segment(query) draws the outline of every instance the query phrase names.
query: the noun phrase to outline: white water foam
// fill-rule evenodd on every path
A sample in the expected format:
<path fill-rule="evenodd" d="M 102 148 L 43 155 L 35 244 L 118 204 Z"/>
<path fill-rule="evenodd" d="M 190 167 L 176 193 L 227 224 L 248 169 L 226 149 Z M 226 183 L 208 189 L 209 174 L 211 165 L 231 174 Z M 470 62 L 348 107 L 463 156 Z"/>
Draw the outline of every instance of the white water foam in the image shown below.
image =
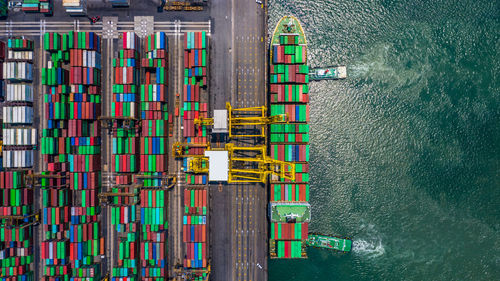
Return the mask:
<path fill-rule="evenodd" d="M 361 240 L 354 240 L 353 243 L 353 247 L 352 251 L 357 254 L 368 257 L 369 258 L 374 258 L 379 257 L 385 254 L 385 249 L 383 245 L 381 240 L 375 241 L 368 241 L 360 239 Z"/>
<path fill-rule="evenodd" d="M 357 78 L 366 76 L 370 69 L 370 66 L 367 64 L 358 64 L 360 65 L 356 65 L 348 66 L 348 76 L 352 78 Z"/>
<path fill-rule="evenodd" d="M 369 258 L 376 258 L 381 256 L 385 254 L 385 248 L 382 242 L 382 237 L 374 224 L 367 223 L 362 220 L 359 230 L 360 230 L 360 235 L 356 238 L 353 239 L 352 251 L 356 254 Z"/>

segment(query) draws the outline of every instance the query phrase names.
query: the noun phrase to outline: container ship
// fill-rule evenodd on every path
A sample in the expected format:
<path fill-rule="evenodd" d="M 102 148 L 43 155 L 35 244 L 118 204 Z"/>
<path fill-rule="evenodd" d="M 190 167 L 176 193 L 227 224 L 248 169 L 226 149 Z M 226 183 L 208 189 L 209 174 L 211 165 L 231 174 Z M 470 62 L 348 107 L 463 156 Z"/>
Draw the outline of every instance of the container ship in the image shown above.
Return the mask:
<path fill-rule="evenodd" d="M 298 20 L 292 16 L 285 16 L 278 23 L 274 31 L 270 45 L 270 52 L 269 87 L 268 98 L 271 116 L 283 114 L 287 115 L 288 123 L 284 124 L 271 124 L 269 128 L 271 157 L 279 160 L 293 162 L 295 166 L 295 181 L 272 176 L 270 186 L 270 202 L 269 207 L 270 229 L 269 250 L 271 258 L 307 258 L 305 241 L 308 237 L 308 224 L 310 220 L 309 189 L 309 91 L 308 87 L 309 79 L 309 69 L 307 65 L 307 44 L 305 35 Z"/>

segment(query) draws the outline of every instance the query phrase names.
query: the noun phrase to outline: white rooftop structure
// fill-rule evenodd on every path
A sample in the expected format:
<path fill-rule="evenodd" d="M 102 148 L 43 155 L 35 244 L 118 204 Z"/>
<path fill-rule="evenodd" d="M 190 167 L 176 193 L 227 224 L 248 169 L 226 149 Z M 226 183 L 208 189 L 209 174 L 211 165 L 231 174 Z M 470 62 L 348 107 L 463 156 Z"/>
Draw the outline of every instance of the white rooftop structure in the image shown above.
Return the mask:
<path fill-rule="evenodd" d="M 214 110 L 214 125 L 212 131 L 214 133 L 228 133 L 227 111 L 228 110 Z"/>
<path fill-rule="evenodd" d="M 205 151 L 205 156 L 209 158 L 209 181 L 228 181 L 228 170 L 229 164 L 228 151 Z"/>

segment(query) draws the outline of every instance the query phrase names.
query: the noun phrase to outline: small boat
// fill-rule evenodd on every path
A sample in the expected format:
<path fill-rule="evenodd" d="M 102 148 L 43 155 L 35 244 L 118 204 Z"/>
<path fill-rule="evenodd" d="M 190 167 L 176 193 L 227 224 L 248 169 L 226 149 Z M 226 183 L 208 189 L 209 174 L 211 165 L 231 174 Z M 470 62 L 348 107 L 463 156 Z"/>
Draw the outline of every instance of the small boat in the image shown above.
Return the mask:
<path fill-rule="evenodd" d="M 313 68 L 309 74 L 311 80 L 331 80 L 344 79 L 347 77 L 347 73 L 346 66 L 331 66 L 333 67 L 321 68 Z"/>
<path fill-rule="evenodd" d="M 306 241 L 306 245 L 308 246 L 320 248 L 329 249 L 345 252 L 350 252 L 352 245 L 352 240 L 345 238 L 330 236 L 318 234 L 309 234 L 308 238 Z"/>

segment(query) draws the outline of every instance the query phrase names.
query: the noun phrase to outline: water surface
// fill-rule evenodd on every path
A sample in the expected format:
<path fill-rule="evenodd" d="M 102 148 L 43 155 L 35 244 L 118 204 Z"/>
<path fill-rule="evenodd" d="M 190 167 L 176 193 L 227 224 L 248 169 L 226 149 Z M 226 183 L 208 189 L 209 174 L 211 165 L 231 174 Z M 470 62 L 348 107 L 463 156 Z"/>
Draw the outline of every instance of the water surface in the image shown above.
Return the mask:
<path fill-rule="evenodd" d="M 347 64 L 349 79 L 342 81 L 311 82 L 311 203 L 313 212 L 312 231 L 351 236 L 354 242 L 353 252 L 347 256 L 316 249 L 308 249 L 309 260 L 270 261 L 269 281 L 296 280 L 500 280 L 500 268 L 500 5 L 499 1 L 445 0 L 438 1 L 408 0 L 365 1 L 349 0 L 275 0 L 270 3 L 270 33 L 282 15 L 293 14 L 301 21 L 308 39 L 308 59 L 311 66 Z"/>

